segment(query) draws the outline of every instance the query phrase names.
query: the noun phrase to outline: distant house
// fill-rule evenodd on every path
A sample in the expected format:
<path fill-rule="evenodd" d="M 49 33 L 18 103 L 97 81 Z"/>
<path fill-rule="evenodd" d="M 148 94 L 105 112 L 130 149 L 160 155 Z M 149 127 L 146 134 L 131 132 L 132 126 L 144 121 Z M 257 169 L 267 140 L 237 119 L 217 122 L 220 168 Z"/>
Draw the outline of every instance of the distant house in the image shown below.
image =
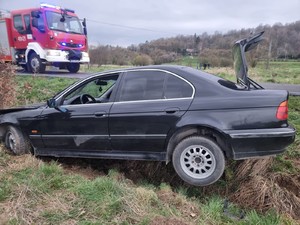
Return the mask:
<path fill-rule="evenodd" d="M 199 52 L 198 50 L 192 49 L 186 49 L 186 51 L 187 55 L 192 56 L 198 56 Z"/>

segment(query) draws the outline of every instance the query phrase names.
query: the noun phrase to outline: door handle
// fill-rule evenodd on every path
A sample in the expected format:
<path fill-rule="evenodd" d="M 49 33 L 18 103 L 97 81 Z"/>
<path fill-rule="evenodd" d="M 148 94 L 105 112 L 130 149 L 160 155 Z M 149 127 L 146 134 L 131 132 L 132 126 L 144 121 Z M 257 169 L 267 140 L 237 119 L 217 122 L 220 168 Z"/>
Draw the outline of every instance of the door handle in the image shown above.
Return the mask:
<path fill-rule="evenodd" d="M 95 117 L 105 117 L 106 116 L 106 112 L 96 112 L 94 113 Z"/>
<path fill-rule="evenodd" d="M 179 111 L 180 111 L 180 109 L 176 107 L 172 107 L 174 108 L 169 108 L 165 109 L 165 112 L 168 114 L 173 114 Z"/>

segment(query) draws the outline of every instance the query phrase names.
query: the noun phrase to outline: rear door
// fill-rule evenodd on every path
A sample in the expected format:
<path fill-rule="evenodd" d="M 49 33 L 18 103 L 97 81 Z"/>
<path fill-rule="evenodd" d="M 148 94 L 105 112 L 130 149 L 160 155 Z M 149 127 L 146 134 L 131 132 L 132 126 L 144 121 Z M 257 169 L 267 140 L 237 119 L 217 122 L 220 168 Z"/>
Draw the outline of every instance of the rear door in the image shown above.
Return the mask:
<path fill-rule="evenodd" d="M 164 145 L 168 132 L 176 123 L 189 107 L 193 98 L 194 92 L 194 87 L 185 80 L 175 74 L 159 70 L 138 70 L 134 71 L 129 71 L 123 75 L 123 79 L 117 95 L 117 98 L 111 109 L 109 117 L 109 128 L 112 150 L 121 150 L 135 152 L 159 152 L 164 150 Z"/>
<path fill-rule="evenodd" d="M 12 17 L 12 34 L 13 38 L 14 46 L 16 49 L 26 49 L 29 42 L 33 41 L 32 30 L 31 31 L 30 21 L 30 17 L 31 19 L 29 12 L 25 12 L 21 14 L 13 14 Z"/>

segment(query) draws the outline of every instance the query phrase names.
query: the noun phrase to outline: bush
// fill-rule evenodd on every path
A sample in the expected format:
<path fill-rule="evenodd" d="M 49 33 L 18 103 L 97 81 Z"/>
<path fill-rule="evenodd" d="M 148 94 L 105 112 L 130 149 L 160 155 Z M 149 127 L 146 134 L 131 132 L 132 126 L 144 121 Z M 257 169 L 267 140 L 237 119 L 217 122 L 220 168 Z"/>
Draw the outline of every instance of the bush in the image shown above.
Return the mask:
<path fill-rule="evenodd" d="M 14 105 L 16 97 L 15 82 L 15 74 L 12 65 L 3 63 L 0 63 L 0 108 L 6 108 L 11 106 Z"/>
<path fill-rule="evenodd" d="M 201 64 L 207 63 L 214 67 L 228 67 L 232 66 L 232 57 L 231 52 L 230 50 L 220 49 L 205 49 L 199 54 Z"/>
<path fill-rule="evenodd" d="M 150 57 L 147 55 L 139 55 L 135 57 L 132 63 L 133 65 L 138 66 L 144 66 L 152 64 L 152 60 L 151 57 Z"/>

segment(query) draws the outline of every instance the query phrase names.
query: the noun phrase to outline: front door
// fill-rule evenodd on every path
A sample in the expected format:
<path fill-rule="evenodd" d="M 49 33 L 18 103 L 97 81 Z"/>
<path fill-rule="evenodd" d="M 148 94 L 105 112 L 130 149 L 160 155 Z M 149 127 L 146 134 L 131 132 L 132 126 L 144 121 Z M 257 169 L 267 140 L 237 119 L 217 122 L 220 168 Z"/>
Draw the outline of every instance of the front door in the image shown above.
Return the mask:
<path fill-rule="evenodd" d="M 56 108 L 47 108 L 42 112 L 41 117 L 42 117 L 40 127 L 45 148 L 49 150 L 68 151 L 100 151 L 111 150 L 110 145 L 108 129 L 108 117 L 110 109 L 113 104 L 111 100 L 114 92 L 115 85 L 119 75 L 117 73 L 105 76 L 101 76 L 87 80 L 84 83 L 80 83 L 57 99 L 58 102 L 60 102 L 60 106 Z"/>
<path fill-rule="evenodd" d="M 108 113 L 112 103 L 94 103 L 96 104 L 73 105 L 61 106 L 68 112 L 61 112 L 56 109 L 48 108 L 44 110 L 41 116 L 43 117 L 41 127 L 43 141 L 46 149 L 55 149 L 64 151 L 69 150 L 109 150 L 108 127 Z"/>

